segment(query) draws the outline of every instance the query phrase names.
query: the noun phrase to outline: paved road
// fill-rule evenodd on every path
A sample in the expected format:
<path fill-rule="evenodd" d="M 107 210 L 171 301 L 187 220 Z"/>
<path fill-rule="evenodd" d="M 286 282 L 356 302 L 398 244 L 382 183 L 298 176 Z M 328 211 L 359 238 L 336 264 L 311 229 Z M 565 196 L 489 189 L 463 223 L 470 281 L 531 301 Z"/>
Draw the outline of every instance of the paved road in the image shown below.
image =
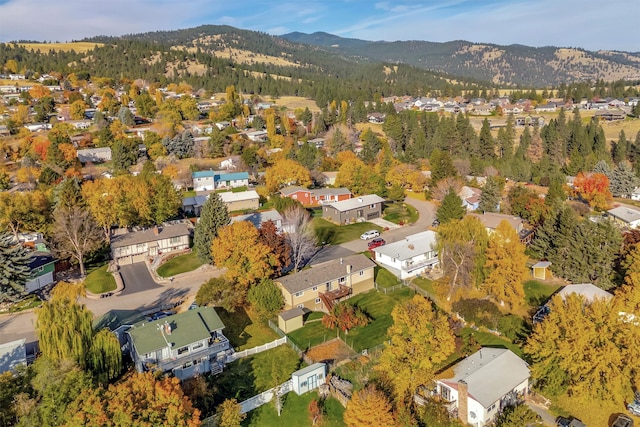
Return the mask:
<path fill-rule="evenodd" d="M 556 417 L 549 413 L 545 407 L 539 404 L 534 402 L 530 399 L 526 399 L 526 403 L 528 407 L 540 416 L 544 424 L 548 426 L 556 426 Z"/>
<path fill-rule="evenodd" d="M 132 295 L 133 293 L 142 292 L 160 287 L 153 279 L 145 263 L 141 262 L 123 266 L 120 267 L 121 276 L 125 287 L 120 296 Z"/>
<path fill-rule="evenodd" d="M 412 206 L 418 210 L 419 217 L 416 223 L 391 230 L 383 232 L 382 235 L 387 244 L 399 241 L 410 235 L 427 230 L 436 217 L 436 205 L 430 202 L 422 201 L 410 198 L 406 198 L 404 202 Z M 368 247 L 368 241 L 358 240 L 353 241 L 333 246 L 325 246 L 317 252 L 309 263 L 312 265 L 338 258 L 365 251 Z"/>

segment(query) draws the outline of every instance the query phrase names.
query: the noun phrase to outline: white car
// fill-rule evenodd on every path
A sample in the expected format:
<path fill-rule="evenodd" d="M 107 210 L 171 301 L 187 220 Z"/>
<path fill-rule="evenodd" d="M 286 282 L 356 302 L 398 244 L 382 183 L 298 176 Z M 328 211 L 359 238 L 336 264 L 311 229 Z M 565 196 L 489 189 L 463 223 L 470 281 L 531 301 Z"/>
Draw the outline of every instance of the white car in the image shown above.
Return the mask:
<path fill-rule="evenodd" d="M 360 237 L 361 240 L 367 240 L 375 238 L 380 236 L 380 235 L 379 231 L 375 230 L 369 230 L 362 234 Z"/>

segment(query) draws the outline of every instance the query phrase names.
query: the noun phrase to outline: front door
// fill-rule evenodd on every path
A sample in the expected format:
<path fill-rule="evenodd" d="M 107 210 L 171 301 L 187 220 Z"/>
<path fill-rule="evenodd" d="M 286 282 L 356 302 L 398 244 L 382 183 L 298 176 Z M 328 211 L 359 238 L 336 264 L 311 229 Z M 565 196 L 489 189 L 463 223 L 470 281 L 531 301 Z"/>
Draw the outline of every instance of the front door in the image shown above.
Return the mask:
<path fill-rule="evenodd" d="M 309 390 L 312 390 L 316 388 L 317 386 L 317 375 L 312 375 L 314 376 L 309 377 L 308 382 L 309 386 Z"/>

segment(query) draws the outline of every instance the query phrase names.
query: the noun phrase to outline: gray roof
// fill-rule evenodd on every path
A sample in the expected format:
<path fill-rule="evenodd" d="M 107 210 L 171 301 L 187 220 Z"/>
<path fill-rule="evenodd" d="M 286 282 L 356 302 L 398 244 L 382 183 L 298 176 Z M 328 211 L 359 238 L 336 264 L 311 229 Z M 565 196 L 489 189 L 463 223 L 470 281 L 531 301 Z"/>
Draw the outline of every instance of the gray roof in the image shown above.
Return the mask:
<path fill-rule="evenodd" d="M 425 231 L 411 235 L 402 240 L 375 248 L 374 252 L 401 260 L 410 259 L 418 255 L 435 250 L 437 241 L 437 236 L 435 232 L 431 231 Z"/>
<path fill-rule="evenodd" d="M 615 208 L 614 208 L 607 211 L 609 215 L 611 215 L 627 223 L 631 223 L 631 222 L 640 220 L 640 211 L 627 206 L 620 206 Z"/>
<path fill-rule="evenodd" d="M 223 192 L 218 194 L 223 202 L 226 203 L 241 201 L 259 199 L 258 193 L 254 190 L 247 190 L 249 191 L 235 192 Z"/>
<path fill-rule="evenodd" d="M 383 198 L 375 194 L 371 195 L 364 195 L 359 197 L 337 202 L 332 203 L 327 205 L 343 212 L 358 208 L 364 206 L 372 204 L 380 203 L 385 202 Z"/>
<path fill-rule="evenodd" d="M 473 213 L 469 214 L 478 218 L 486 228 L 496 229 L 501 222 L 505 220 L 516 230 L 523 225 L 523 219 L 516 216 L 509 215 L 496 213 L 484 212 L 486 213 L 480 214 Z"/>
<path fill-rule="evenodd" d="M 27 363 L 25 342 L 25 338 L 2 344 L 0 344 L 0 373 L 12 371 L 17 367 L 22 364 L 26 365 Z"/>
<path fill-rule="evenodd" d="M 295 318 L 300 316 L 304 316 L 305 313 L 301 308 L 297 307 L 292 308 L 292 309 L 284 311 L 279 314 L 279 317 L 283 319 L 281 320 L 287 321 Z"/>
<path fill-rule="evenodd" d="M 327 188 L 307 189 L 303 187 L 297 186 L 291 186 L 281 189 L 280 191 L 284 196 L 288 196 L 295 193 L 300 191 L 304 191 L 309 192 L 312 196 L 329 195 L 338 195 L 351 194 L 350 190 L 346 188 Z"/>
<path fill-rule="evenodd" d="M 299 377 L 304 376 L 320 368 L 324 368 L 326 373 L 326 364 L 324 363 L 318 362 L 301 369 L 292 373 L 292 377 Z"/>
<path fill-rule="evenodd" d="M 547 261 L 540 261 L 533 265 L 532 268 L 545 268 L 549 267 L 552 263 Z"/>
<path fill-rule="evenodd" d="M 138 354 L 147 354 L 165 347 L 170 343 L 172 348 L 179 348 L 211 337 L 211 333 L 218 330 L 222 330 L 225 326 L 213 307 L 199 307 L 188 311 L 149 322 L 144 321 L 134 325 L 127 332 L 131 338 Z M 160 326 L 168 323 L 171 327 L 171 334 L 160 332 Z"/>
<path fill-rule="evenodd" d="M 347 276 L 347 266 L 351 266 L 351 274 L 374 267 L 376 263 L 362 254 L 355 254 L 343 258 L 337 259 L 314 265 L 313 267 L 301 271 L 297 273 L 275 279 L 274 281 L 279 282 L 285 289 L 291 293 L 300 292 L 325 283 Z"/>
<path fill-rule="evenodd" d="M 454 378 L 440 380 L 446 384 L 456 387 L 459 380 L 464 380 L 468 386 L 468 392 L 471 397 L 487 408 L 511 391 L 517 386 L 530 377 L 529 367 L 524 361 L 508 349 L 492 348 L 486 347 L 469 356 L 453 367 L 454 373 Z"/>
<path fill-rule="evenodd" d="M 558 293 L 564 299 L 571 294 L 577 294 L 582 296 L 585 300 L 589 302 L 593 302 L 596 298 L 608 300 L 614 296 L 612 294 L 590 283 L 585 284 L 574 284 L 568 285 L 561 289 Z"/>
<path fill-rule="evenodd" d="M 252 223 L 256 228 L 260 228 L 262 223 L 272 220 L 277 226 L 278 222 L 283 220 L 282 216 L 277 210 L 273 209 L 274 210 L 270 210 L 259 212 L 255 212 L 250 214 L 242 215 L 235 216 L 231 217 L 231 223 L 242 221 L 248 221 Z"/>
<path fill-rule="evenodd" d="M 184 198 L 182 204 L 183 208 L 190 207 L 188 206 L 197 207 L 202 207 L 208 198 L 209 196 L 208 194 L 206 195 L 199 195 L 187 197 Z"/>
<path fill-rule="evenodd" d="M 190 234 L 189 228 L 184 224 L 172 224 L 172 225 L 157 226 L 158 234 L 155 234 L 155 227 L 146 230 L 126 233 L 122 235 L 116 236 L 111 239 L 111 248 L 124 247 L 141 243 L 145 243 L 167 239 L 174 237 L 187 236 Z"/>

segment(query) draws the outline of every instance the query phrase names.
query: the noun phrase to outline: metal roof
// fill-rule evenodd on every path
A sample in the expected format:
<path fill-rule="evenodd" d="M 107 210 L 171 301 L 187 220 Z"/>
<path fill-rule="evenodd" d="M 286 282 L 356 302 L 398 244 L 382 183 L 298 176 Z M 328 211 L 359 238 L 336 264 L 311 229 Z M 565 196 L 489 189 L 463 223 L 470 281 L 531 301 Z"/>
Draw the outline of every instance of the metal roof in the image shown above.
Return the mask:
<path fill-rule="evenodd" d="M 627 223 L 629 223 L 640 220 L 640 211 L 627 206 L 621 206 L 614 208 L 607 211 L 609 215 L 611 215 Z"/>

